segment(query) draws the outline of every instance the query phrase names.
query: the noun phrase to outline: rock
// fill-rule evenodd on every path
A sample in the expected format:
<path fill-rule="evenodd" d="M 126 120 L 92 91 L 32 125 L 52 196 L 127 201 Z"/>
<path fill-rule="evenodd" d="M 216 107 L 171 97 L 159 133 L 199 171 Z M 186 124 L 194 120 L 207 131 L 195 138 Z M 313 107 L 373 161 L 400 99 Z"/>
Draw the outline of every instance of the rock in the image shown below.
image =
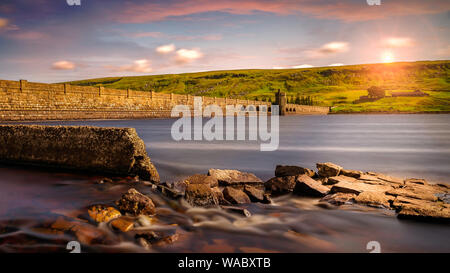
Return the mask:
<path fill-rule="evenodd" d="M 233 204 L 243 204 L 252 202 L 250 200 L 250 199 L 247 194 L 242 191 L 243 190 L 236 189 L 232 187 L 225 187 L 225 189 L 223 191 L 224 198 L 228 201 Z"/>
<path fill-rule="evenodd" d="M 185 191 L 181 192 L 163 185 L 157 185 L 157 189 L 160 190 L 161 193 L 166 196 L 173 199 L 178 199 L 184 196 L 185 195 Z"/>
<path fill-rule="evenodd" d="M 113 219 L 121 216 L 121 214 L 119 211 L 112 207 L 108 207 L 101 205 L 94 205 L 89 208 L 88 211 L 89 216 L 95 221 L 98 222 L 108 222 Z"/>
<path fill-rule="evenodd" d="M 404 182 L 402 178 L 398 178 L 382 174 L 377 174 L 377 178 L 381 180 L 392 184 L 403 185 L 404 185 Z"/>
<path fill-rule="evenodd" d="M 425 179 L 409 178 L 404 180 L 404 184 L 407 185 L 413 184 L 414 185 L 426 185 L 428 184 Z"/>
<path fill-rule="evenodd" d="M 208 175 L 218 180 L 219 185 L 224 186 L 238 186 L 249 185 L 263 187 L 263 181 L 251 173 L 242 172 L 235 170 L 210 169 L 208 172 Z"/>
<path fill-rule="evenodd" d="M 296 185 L 294 189 L 294 193 L 301 195 L 320 197 L 322 197 L 329 193 L 330 189 L 328 187 L 324 186 L 319 182 L 306 175 L 301 175 L 296 177 Z"/>
<path fill-rule="evenodd" d="M 438 193 L 434 195 L 441 201 L 447 204 L 450 204 L 450 194 L 446 193 Z"/>
<path fill-rule="evenodd" d="M 336 184 L 340 182 L 348 182 L 350 183 L 356 181 L 356 179 L 355 178 L 342 175 L 340 175 L 338 176 L 328 177 L 325 183 L 327 185 L 332 185 Z"/>
<path fill-rule="evenodd" d="M 221 206 L 221 208 L 227 211 L 240 214 L 246 217 L 250 217 L 251 215 L 251 214 L 247 209 L 233 206 Z"/>
<path fill-rule="evenodd" d="M 218 185 L 218 181 L 215 177 L 202 174 L 197 174 L 193 175 L 184 180 L 184 181 L 187 185 L 192 184 L 206 184 L 210 186 L 211 187 L 217 187 Z"/>
<path fill-rule="evenodd" d="M 222 205 L 231 205 L 231 203 L 225 199 L 222 190 L 218 187 L 213 187 L 211 189 L 215 195 L 218 200 L 219 204 Z"/>
<path fill-rule="evenodd" d="M 174 231 L 146 231 L 141 233 L 137 233 L 135 236 L 136 240 L 140 240 L 144 239 L 147 244 L 140 242 L 140 244 L 147 247 L 151 245 L 156 246 L 163 246 L 167 244 L 171 244 L 178 240 L 179 238 L 179 234 L 178 234 Z"/>
<path fill-rule="evenodd" d="M 366 191 L 381 192 L 385 192 L 389 190 L 394 189 L 390 186 L 384 185 L 376 185 L 360 182 L 354 181 L 356 182 L 344 182 L 342 181 L 332 186 L 331 191 L 331 193 L 335 193 L 339 192 L 344 193 L 348 193 L 359 194 Z"/>
<path fill-rule="evenodd" d="M 272 202 L 272 200 L 269 194 L 265 193 L 264 196 L 264 198 L 262 202 L 261 203 L 267 204 L 271 204 Z"/>
<path fill-rule="evenodd" d="M 441 221 L 450 222 L 450 207 L 444 205 L 436 202 L 431 202 L 425 201 L 418 204 L 420 205 L 414 204 L 403 204 L 400 208 L 398 212 L 398 218 L 405 219 L 412 219 L 430 221 Z"/>
<path fill-rule="evenodd" d="M 218 199 L 216 195 L 208 184 L 188 184 L 186 189 L 185 196 L 186 201 L 192 205 L 192 206 L 209 207 L 213 206 L 217 206 L 219 203 Z"/>
<path fill-rule="evenodd" d="M 133 188 L 131 188 L 116 202 L 116 204 L 122 212 L 131 214 L 136 216 L 142 214 L 147 215 L 151 215 L 155 214 L 155 206 L 153 202 L 149 197 L 142 194 Z"/>
<path fill-rule="evenodd" d="M 437 201 L 438 197 L 434 195 L 440 193 L 434 189 L 434 188 L 430 186 L 414 185 L 414 186 L 410 184 L 410 185 L 400 188 L 389 190 L 386 194 L 394 196 L 400 196 L 412 198 L 425 200 L 432 201 Z"/>
<path fill-rule="evenodd" d="M 260 189 L 250 186 L 245 186 L 244 189 L 244 193 L 246 193 L 252 202 L 262 202 L 264 199 L 264 191 Z"/>
<path fill-rule="evenodd" d="M 393 200 L 392 196 L 388 196 L 385 194 L 381 192 L 366 191 L 361 193 L 357 196 L 354 199 L 356 203 L 372 207 L 383 208 L 390 208 L 390 204 L 389 201 Z"/>
<path fill-rule="evenodd" d="M 0 161 L 18 164 L 48 167 L 55 169 L 66 169 L 71 171 L 82 172 L 86 171 L 98 173 L 105 173 L 122 176 L 136 175 L 145 180 L 159 182 L 160 178 L 147 153 L 145 143 L 138 135 L 134 128 L 124 128 L 81 126 L 59 126 L 37 125 L 0 125 Z"/>
<path fill-rule="evenodd" d="M 318 171 L 318 175 L 322 177 L 327 177 L 338 176 L 340 172 L 342 169 L 342 167 L 332 163 L 328 162 L 326 163 L 318 163 L 316 164 Z"/>
<path fill-rule="evenodd" d="M 363 172 L 355 170 L 350 170 L 342 169 L 340 172 L 340 174 L 348 177 L 359 178 L 363 173 Z"/>
<path fill-rule="evenodd" d="M 71 230 L 75 235 L 80 243 L 89 245 L 92 244 L 101 244 L 105 243 L 105 238 L 107 237 L 106 233 L 102 230 L 87 224 L 81 224 L 74 226 Z"/>
<path fill-rule="evenodd" d="M 64 217 L 59 217 L 55 222 L 51 224 L 50 228 L 58 231 L 62 231 L 70 233 L 76 236 L 78 241 L 83 244 L 107 243 L 107 234 L 102 230 L 96 227 L 86 223 Z"/>
<path fill-rule="evenodd" d="M 327 202 L 334 205 L 338 206 L 346 204 L 352 204 L 356 196 L 355 194 L 347 193 L 335 193 L 333 194 L 329 194 L 324 197 L 319 201 L 322 202 Z"/>
<path fill-rule="evenodd" d="M 123 232 L 126 232 L 132 229 L 134 225 L 134 222 L 127 219 L 128 218 L 122 217 L 120 217 L 111 221 L 111 226 Z"/>
<path fill-rule="evenodd" d="M 315 172 L 312 170 L 298 166 L 293 166 L 277 165 L 275 171 L 275 176 L 278 177 L 291 176 L 295 176 L 305 174 L 311 177 L 315 175 Z"/>
<path fill-rule="evenodd" d="M 276 195 L 278 195 L 290 193 L 294 190 L 296 183 L 296 176 L 287 176 L 283 177 L 276 177 L 272 178 L 269 180 L 264 184 L 267 191 L 271 192 L 271 194 Z"/>

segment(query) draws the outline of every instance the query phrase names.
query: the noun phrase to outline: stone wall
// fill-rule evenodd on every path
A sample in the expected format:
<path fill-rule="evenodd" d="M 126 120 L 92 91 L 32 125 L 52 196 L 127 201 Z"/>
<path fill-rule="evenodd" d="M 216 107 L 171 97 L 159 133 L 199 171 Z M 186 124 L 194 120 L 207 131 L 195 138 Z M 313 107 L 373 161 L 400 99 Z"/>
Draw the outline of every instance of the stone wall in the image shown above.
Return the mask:
<path fill-rule="evenodd" d="M 120 90 L 101 87 L 78 86 L 66 84 L 52 84 L 34 83 L 23 80 L 19 81 L 10 81 L 0 80 L 0 120 L 7 121 L 46 120 L 105 119 L 169 118 L 173 106 L 183 104 L 193 108 L 194 96 L 188 95 L 168 94 L 130 90 Z M 225 109 L 225 105 L 252 105 L 256 106 L 265 105 L 270 109 L 270 102 L 265 102 L 223 98 L 203 97 L 203 106 L 216 104 Z M 317 110 L 303 105 L 299 110 L 309 114 Z M 322 109 L 317 113 L 323 113 Z M 302 114 L 298 110 L 296 114 Z"/>

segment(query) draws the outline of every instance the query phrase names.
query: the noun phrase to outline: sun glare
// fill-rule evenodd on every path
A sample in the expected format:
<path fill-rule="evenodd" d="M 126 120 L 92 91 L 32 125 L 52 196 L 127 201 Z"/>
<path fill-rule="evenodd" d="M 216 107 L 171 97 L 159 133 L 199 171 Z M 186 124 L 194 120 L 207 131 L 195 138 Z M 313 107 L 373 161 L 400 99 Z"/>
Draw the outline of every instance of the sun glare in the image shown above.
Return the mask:
<path fill-rule="evenodd" d="M 381 58 L 382 58 L 382 62 L 386 63 L 390 63 L 394 61 L 394 57 L 392 53 L 393 52 L 388 51 L 384 51 L 386 52 L 383 52 Z"/>

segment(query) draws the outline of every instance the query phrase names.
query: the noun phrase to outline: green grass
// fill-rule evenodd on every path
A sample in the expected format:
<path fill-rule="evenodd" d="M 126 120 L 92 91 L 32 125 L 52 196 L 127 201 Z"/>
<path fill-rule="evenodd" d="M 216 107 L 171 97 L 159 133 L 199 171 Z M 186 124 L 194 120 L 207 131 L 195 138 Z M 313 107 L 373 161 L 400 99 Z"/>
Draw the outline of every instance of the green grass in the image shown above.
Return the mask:
<path fill-rule="evenodd" d="M 450 61 L 423 61 L 386 64 L 375 64 L 299 69 L 267 70 L 236 70 L 178 74 L 105 78 L 76 81 L 70 83 L 78 85 L 101 86 L 118 89 L 130 89 L 169 93 L 249 99 L 254 100 L 274 100 L 277 90 L 285 91 L 290 99 L 299 96 L 311 96 L 318 105 L 333 106 L 333 112 L 423 112 L 450 111 Z M 389 96 L 392 91 L 411 91 L 419 89 L 429 94 L 428 97 L 387 97 L 374 102 L 369 102 L 356 104 L 352 103 L 362 95 L 367 95 L 367 88 L 374 85 L 385 88 Z"/>

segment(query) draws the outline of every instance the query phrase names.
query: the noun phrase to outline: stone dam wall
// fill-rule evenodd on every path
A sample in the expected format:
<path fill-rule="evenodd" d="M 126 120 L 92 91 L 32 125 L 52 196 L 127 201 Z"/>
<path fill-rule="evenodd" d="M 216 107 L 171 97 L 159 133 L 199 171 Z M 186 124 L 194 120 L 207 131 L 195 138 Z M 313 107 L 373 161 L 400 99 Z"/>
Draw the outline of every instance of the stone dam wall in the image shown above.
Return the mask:
<path fill-rule="evenodd" d="M 187 105 L 192 109 L 195 97 L 190 95 L 167 94 L 132 90 L 120 90 L 101 87 L 79 86 L 64 84 L 49 84 L 29 82 L 25 80 L 13 81 L 0 80 L 0 120 L 5 121 L 59 120 L 98 119 L 128 119 L 151 118 L 169 118 L 173 106 L 182 104 Z M 261 105 L 266 105 L 270 111 L 272 103 L 257 101 L 223 98 L 203 97 L 203 107 L 213 104 L 219 105 L 225 112 L 225 105 L 241 105 L 245 107 L 253 104 L 258 112 Z M 329 107 L 323 107 L 296 105 L 296 111 L 288 111 L 289 114 L 328 114 Z M 288 109 L 294 109 L 291 105 Z"/>
<path fill-rule="evenodd" d="M 137 175 L 142 179 L 159 183 L 159 176 L 148 155 L 143 140 L 139 138 L 134 128 L 110 128 L 86 126 L 54 126 L 32 125 L 0 125 L 0 162 L 8 164 L 29 165 L 33 166 L 111 174 L 124 176 Z"/>

